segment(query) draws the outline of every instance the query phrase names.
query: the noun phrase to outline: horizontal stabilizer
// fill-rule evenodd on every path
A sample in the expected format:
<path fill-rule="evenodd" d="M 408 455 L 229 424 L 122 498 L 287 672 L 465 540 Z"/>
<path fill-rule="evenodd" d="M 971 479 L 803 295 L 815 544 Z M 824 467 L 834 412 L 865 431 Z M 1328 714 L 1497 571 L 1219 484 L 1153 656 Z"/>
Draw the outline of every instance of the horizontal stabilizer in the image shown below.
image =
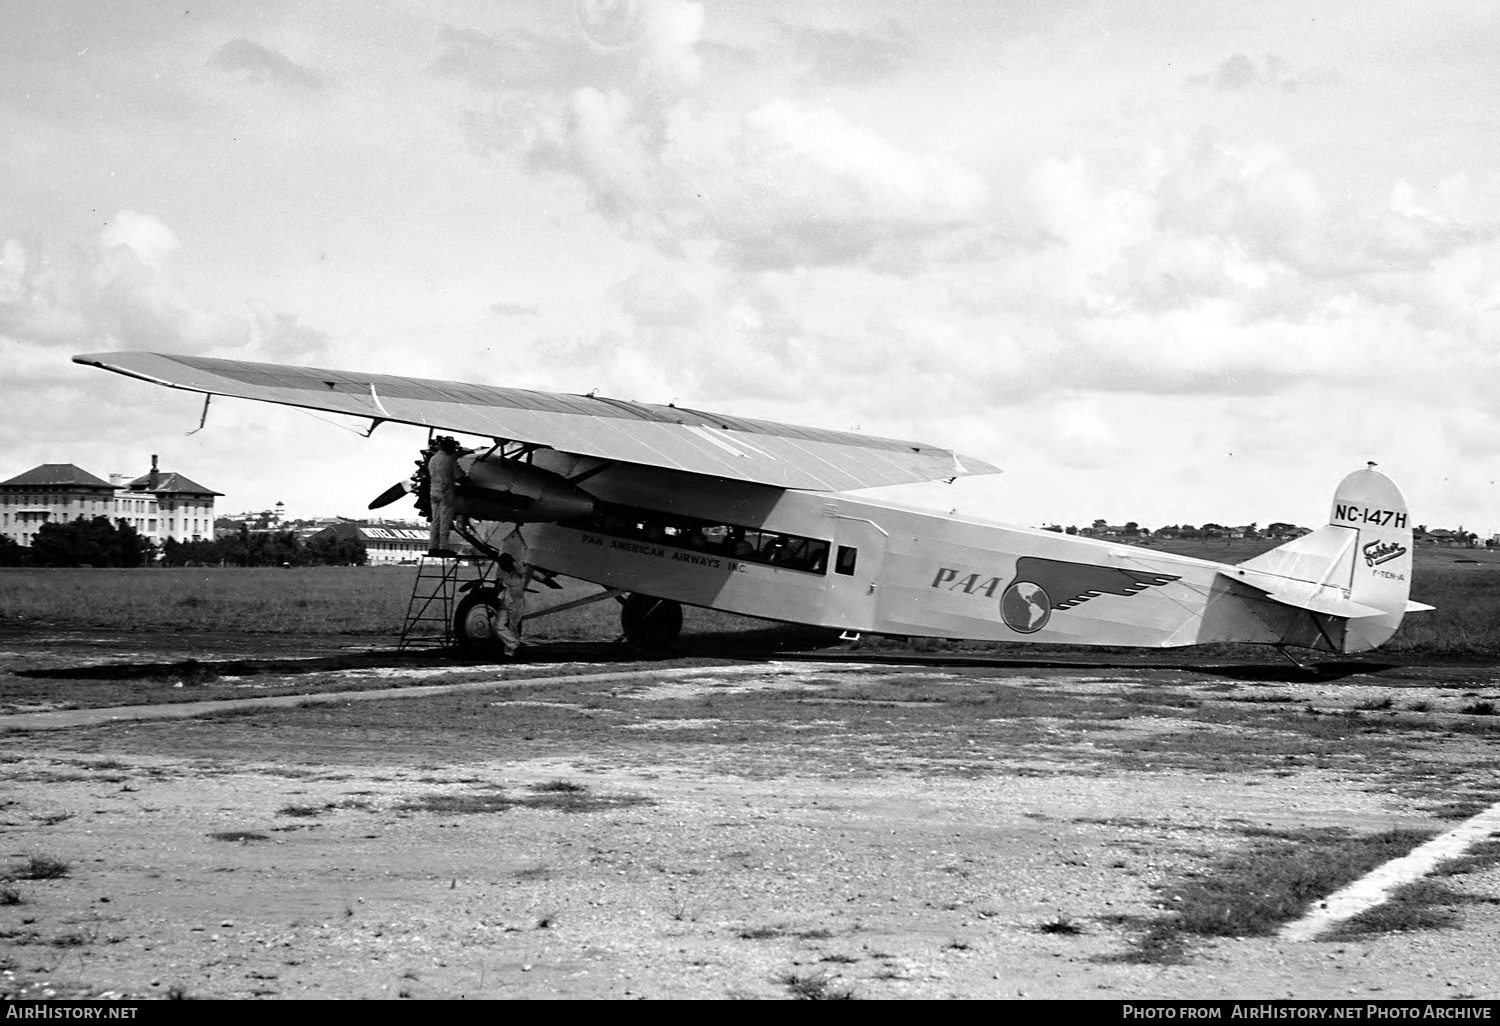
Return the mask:
<path fill-rule="evenodd" d="M 1266 598 L 1281 604 L 1322 614 L 1350 619 L 1383 615 L 1385 610 L 1353 601 L 1345 597 L 1344 589 L 1298 580 L 1240 571 L 1233 574 L 1220 573 L 1225 577 L 1240 584 L 1248 585 L 1263 593 Z"/>
<path fill-rule="evenodd" d="M 1405 607 L 1405 612 L 1421 612 L 1434 610 L 1436 607 L 1426 604 L 1414 601 L 1408 600 Z"/>

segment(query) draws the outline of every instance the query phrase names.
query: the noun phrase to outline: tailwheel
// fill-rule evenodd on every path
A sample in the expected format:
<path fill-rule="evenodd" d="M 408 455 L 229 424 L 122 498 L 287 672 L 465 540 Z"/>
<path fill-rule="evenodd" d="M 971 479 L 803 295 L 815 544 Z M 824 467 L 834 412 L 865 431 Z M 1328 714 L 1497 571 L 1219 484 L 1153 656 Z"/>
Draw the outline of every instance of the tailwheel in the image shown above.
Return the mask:
<path fill-rule="evenodd" d="M 456 647 L 462 652 L 469 654 L 488 654 L 498 650 L 503 652 L 503 644 L 499 632 L 502 613 L 500 599 L 496 592 L 484 590 L 471 591 L 460 601 L 455 614 L 454 635 Z"/>
<path fill-rule="evenodd" d="M 621 621 L 626 643 L 634 648 L 646 651 L 660 651 L 671 646 L 680 635 L 683 621 L 682 606 L 677 602 L 639 594 L 631 594 L 622 602 Z"/>

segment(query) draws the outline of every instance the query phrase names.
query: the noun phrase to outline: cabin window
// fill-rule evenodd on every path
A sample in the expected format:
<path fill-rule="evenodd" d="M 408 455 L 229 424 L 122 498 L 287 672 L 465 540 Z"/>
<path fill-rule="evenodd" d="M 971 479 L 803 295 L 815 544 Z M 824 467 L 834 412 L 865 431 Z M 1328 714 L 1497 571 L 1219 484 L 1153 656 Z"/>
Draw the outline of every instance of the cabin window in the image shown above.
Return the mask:
<path fill-rule="evenodd" d="M 854 575 L 857 557 L 857 549 L 849 546 L 839 546 L 835 569 L 837 574 L 846 575 Z"/>
<path fill-rule="evenodd" d="M 615 537 L 633 539 L 744 562 L 764 564 L 815 574 L 826 574 L 830 543 L 825 540 L 737 525 L 720 523 L 679 515 L 601 502 L 592 516 L 570 522 L 565 526 Z"/>

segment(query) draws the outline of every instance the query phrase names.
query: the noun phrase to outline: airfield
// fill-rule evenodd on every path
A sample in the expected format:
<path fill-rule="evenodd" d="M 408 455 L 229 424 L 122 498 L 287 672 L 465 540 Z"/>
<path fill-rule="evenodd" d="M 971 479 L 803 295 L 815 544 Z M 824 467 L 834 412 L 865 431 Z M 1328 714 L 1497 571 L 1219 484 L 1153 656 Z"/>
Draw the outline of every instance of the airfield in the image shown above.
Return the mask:
<path fill-rule="evenodd" d="M 526 664 L 460 662 L 438 653 L 396 654 L 388 638 L 27 628 L 0 632 L 0 756 L 8 786 L 0 806 L 8 877 L 0 907 L 0 988 L 8 996 L 515 998 L 529 997 L 1496 998 L 1493 952 L 1500 946 L 1500 844 L 1485 818 L 1500 799 L 1493 756 L 1500 674 L 1493 665 L 1371 657 L 1304 673 L 1273 655 L 1216 661 L 1191 652 L 1015 657 L 854 649 L 794 631 L 685 637 L 675 658 L 643 661 L 600 641 L 540 642 Z M 1224 898 L 1277 890 L 1291 867 L 1364 871 L 1467 822 L 1480 828 L 1462 849 L 1389 902 L 1309 941 L 1281 937 L 1293 915 Z M 1202 925 L 1226 916 L 1222 937 Z"/>

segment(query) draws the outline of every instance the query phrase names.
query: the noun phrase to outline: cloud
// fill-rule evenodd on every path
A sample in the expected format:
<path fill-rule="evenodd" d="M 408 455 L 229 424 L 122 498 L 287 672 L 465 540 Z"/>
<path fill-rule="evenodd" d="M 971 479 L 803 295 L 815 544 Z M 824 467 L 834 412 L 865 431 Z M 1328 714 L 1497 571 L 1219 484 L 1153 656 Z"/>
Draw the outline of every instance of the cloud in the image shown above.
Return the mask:
<path fill-rule="evenodd" d="M 489 311 L 497 316 L 508 317 L 535 316 L 541 311 L 534 305 L 500 301 L 490 305 Z"/>
<path fill-rule="evenodd" d="M 275 362 L 304 363 L 320 359 L 328 353 L 330 337 L 327 333 L 303 324 L 296 315 L 267 309 L 259 304 L 252 304 L 250 309 L 251 317 L 246 345 L 255 351 L 260 358 Z"/>
<path fill-rule="evenodd" d="M 1071 403 L 1046 435 L 1050 455 L 1070 466 L 1103 466 L 1121 454 L 1112 442 L 1112 420 L 1090 419 L 1090 396 L 1214 397 L 1260 405 L 1310 385 L 1442 408 L 1458 391 L 1499 394 L 1500 328 L 1500 227 L 1462 220 L 1466 185 L 1454 179 L 1425 190 L 1397 182 L 1388 204 L 1362 209 L 1331 201 L 1319 181 L 1274 149 L 1233 147 L 1203 135 L 1137 151 L 1136 160 L 1102 163 L 1079 156 L 1040 163 L 1015 204 L 1026 230 L 995 234 L 966 254 L 894 275 L 872 260 L 808 259 L 829 235 L 801 236 L 793 211 L 820 208 L 833 217 L 867 165 L 904 183 L 899 160 L 867 160 L 829 125 L 782 131 L 786 159 L 800 170 L 766 178 L 770 198 L 734 209 L 754 212 L 731 233 L 724 215 L 711 227 L 741 249 L 715 265 L 666 259 L 619 282 L 597 320 L 604 328 L 541 341 L 526 358 L 562 379 L 586 363 L 602 382 L 629 381 L 646 398 L 669 396 L 805 420 L 811 408 L 825 424 L 917 435 L 907 419 L 947 418 L 951 411 L 1013 408 L 1050 398 Z M 799 263 L 750 260 L 751 244 L 774 224 Z M 862 200 L 849 209 L 914 210 L 931 187 L 891 188 L 877 204 Z M 747 166 L 775 167 L 752 146 L 738 146 Z M 834 180 L 844 186 L 844 199 L 807 200 Z M 773 126 L 795 121 L 805 109 L 792 105 Z"/>
<path fill-rule="evenodd" d="M 675 257 L 691 242 L 708 242 L 719 261 L 739 269 L 767 269 L 882 261 L 890 267 L 922 260 L 924 248 L 983 219 L 990 201 L 984 179 L 950 156 L 909 153 L 830 109 L 783 98 L 760 101 L 742 110 L 715 105 L 711 96 L 698 91 L 702 13 L 700 5 L 662 0 L 642 7 L 639 45 L 632 49 L 599 53 L 576 40 L 557 40 L 521 33 L 502 39 L 451 30 L 433 72 L 462 79 L 488 92 L 488 107 L 468 110 L 463 119 L 471 141 L 481 153 L 514 155 L 532 173 L 571 177 L 584 185 L 595 209 L 627 234 Z M 844 51 L 873 47 L 868 37 L 806 30 L 797 38 Z"/>
<path fill-rule="evenodd" d="M 722 261 L 750 269 L 827 265 L 876 259 L 886 248 L 912 248 L 978 222 L 987 209 L 988 195 L 984 180 L 952 157 L 909 154 L 833 112 L 783 100 L 768 101 L 733 120 L 701 116 L 684 104 L 656 116 L 624 93 L 582 89 L 573 95 L 565 114 L 532 116 L 526 125 L 489 122 L 489 139 L 501 148 L 518 150 L 530 170 L 571 176 L 585 184 L 596 210 L 632 235 L 670 254 L 695 238 L 714 244 Z"/>
<path fill-rule="evenodd" d="M 129 210 L 122 210 L 101 234 L 100 243 L 108 251 L 123 247 L 130 250 L 136 258 L 149 265 L 156 265 L 180 247 L 180 243 L 174 233 L 165 225 L 154 217 Z"/>
<path fill-rule="evenodd" d="M 634 66 L 634 59 L 627 54 L 602 56 L 579 40 L 566 40 L 518 29 L 502 37 L 476 29 L 447 26 L 438 34 L 444 48 L 429 66 L 429 72 L 440 77 L 455 79 L 487 92 L 534 91 L 550 95 L 565 94 L 602 78 L 622 82 L 627 71 Z"/>
<path fill-rule="evenodd" d="M 29 340 L 41 345 L 54 345 L 81 338 L 87 331 L 87 322 L 79 306 L 79 286 L 69 268 L 44 256 L 18 239 L 9 239 L 4 243 L 0 265 L 0 337 Z"/>
<path fill-rule="evenodd" d="M 894 75 L 920 55 L 920 51 L 911 41 L 912 35 L 893 22 L 881 33 L 874 33 L 796 25 L 778 21 L 775 25 L 791 46 L 793 59 L 806 65 L 812 78 L 820 84 L 832 86 L 860 86 Z"/>
<path fill-rule="evenodd" d="M 871 258 L 883 244 L 910 244 L 972 224 L 986 212 L 988 193 L 984 180 L 952 158 L 909 154 L 829 110 L 808 108 L 784 99 L 762 105 L 745 115 L 731 151 L 735 157 L 717 178 L 730 186 L 709 203 L 708 224 L 736 265 L 753 268 L 846 263 Z"/>
<path fill-rule="evenodd" d="M 1315 179 L 1274 149 L 1228 147 L 1206 134 L 1164 148 L 1144 150 L 1136 168 L 1104 177 L 1082 157 L 1044 162 L 1033 172 L 1026 187 L 1025 206 L 1046 243 L 1010 264 L 995 289 L 1009 293 L 1022 288 L 1034 297 L 1096 314 L 1111 309 L 1168 309 L 1207 299 L 1230 298 L 1265 316 L 1294 312 L 1352 289 L 1373 295 L 1397 282 L 1421 281 L 1437 261 L 1497 234 L 1496 228 L 1431 215 L 1407 203 L 1399 187 L 1390 207 L 1369 211 L 1330 201 Z"/>
<path fill-rule="evenodd" d="M 172 256 L 181 248 L 178 238 L 166 224 L 149 214 L 122 209 L 90 243 L 77 243 L 54 254 L 41 241 L 7 240 L 0 247 L 0 337 L 20 347 L 166 350 L 201 353 L 229 350 L 270 359 L 310 359 L 326 348 L 327 335 L 299 323 L 295 317 L 253 305 L 246 313 L 229 313 L 195 306 L 180 293 L 171 274 Z"/>
<path fill-rule="evenodd" d="M 985 178 L 959 160 L 901 147 L 764 61 L 749 70 L 755 88 L 701 90 L 689 72 L 652 79 L 640 62 L 705 54 L 688 21 L 660 47 L 589 53 L 567 40 L 520 39 L 472 50 L 466 79 L 483 95 L 466 120 L 477 150 L 537 174 L 579 184 L 596 212 L 623 235 L 653 246 L 594 309 L 565 329 L 543 323 L 519 359 L 558 387 L 608 392 L 906 437 L 959 440 L 978 454 L 1004 454 L 1024 438 L 1030 461 L 1089 471 L 1143 460 L 1122 438 L 1139 434 L 1132 407 L 1146 394 L 1172 410 L 1275 409 L 1324 440 L 1379 422 L 1375 408 L 1439 409 L 1456 387 L 1481 391 L 1500 378 L 1500 244 L 1496 226 L 1470 219 L 1466 182 L 1394 183 L 1387 202 L 1361 205 L 1276 147 L 1231 141 L 1209 132 L 1040 159 L 1001 206 Z M 1152 428 L 1168 443 L 1227 453 L 1243 443 L 1301 460 L 1304 444 L 1291 433 L 1237 413 L 1230 423 Z M 809 67 L 821 46 L 830 57 L 817 84 L 855 83 L 861 37 L 783 27 L 777 29 Z M 1282 91 L 1332 80 L 1273 58 L 1226 62 L 1213 88 Z M 920 54 L 875 48 L 865 70 L 891 76 Z M 509 44 L 525 45 L 530 63 L 492 69 Z M 1455 428 L 1482 445 L 1488 425 Z"/>
<path fill-rule="evenodd" d="M 304 95 L 320 94 L 326 92 L 328 87 L 325 77 L 314 69 L 296 63 L 282 53 L 242 37 L 233 39 L 219 47 L 208 60 L 208 66 L 232 72 L 240 72 L 248 81 L 275 85 L 290 93 Z"/>
<path fill-rule="evenodd" d="M 437 37 L 444 47 L 429 67 L 429 72 L 440 77 L 457 79 L 490 93 L 521 92 L 537 100 L 565 98 L 580 88 L 616 89 L 653 97 L 660 103 L 683 94 L 697 84 L 701 74 L 700 42 L 703 22 L 702 5 L 674 0 L 651 0 L 639 5 L 631 35 L 632 46 L 602 47 L 581 27 L 576 34 L 564 37 L 517 29 L 499 35 L 472 28 L 444 27 Z"/>
<path fill-rule="evenodd" d="M 1286 59 L 1274 54 L 1267 54 L 1259 61 L 1240 52 L 1223 59 L 1211 74 L 1193 76 L 1188 79 L 1190 85 L 1211 88 L 1221 92 L 1233 92 L 1253 90 L 1272 90 L 1295 92 L 1305 88 L 1339 85 L 1344 79 L 1337 72 L 1323 68 L 1312 68 L 1293 74 Z"/>

